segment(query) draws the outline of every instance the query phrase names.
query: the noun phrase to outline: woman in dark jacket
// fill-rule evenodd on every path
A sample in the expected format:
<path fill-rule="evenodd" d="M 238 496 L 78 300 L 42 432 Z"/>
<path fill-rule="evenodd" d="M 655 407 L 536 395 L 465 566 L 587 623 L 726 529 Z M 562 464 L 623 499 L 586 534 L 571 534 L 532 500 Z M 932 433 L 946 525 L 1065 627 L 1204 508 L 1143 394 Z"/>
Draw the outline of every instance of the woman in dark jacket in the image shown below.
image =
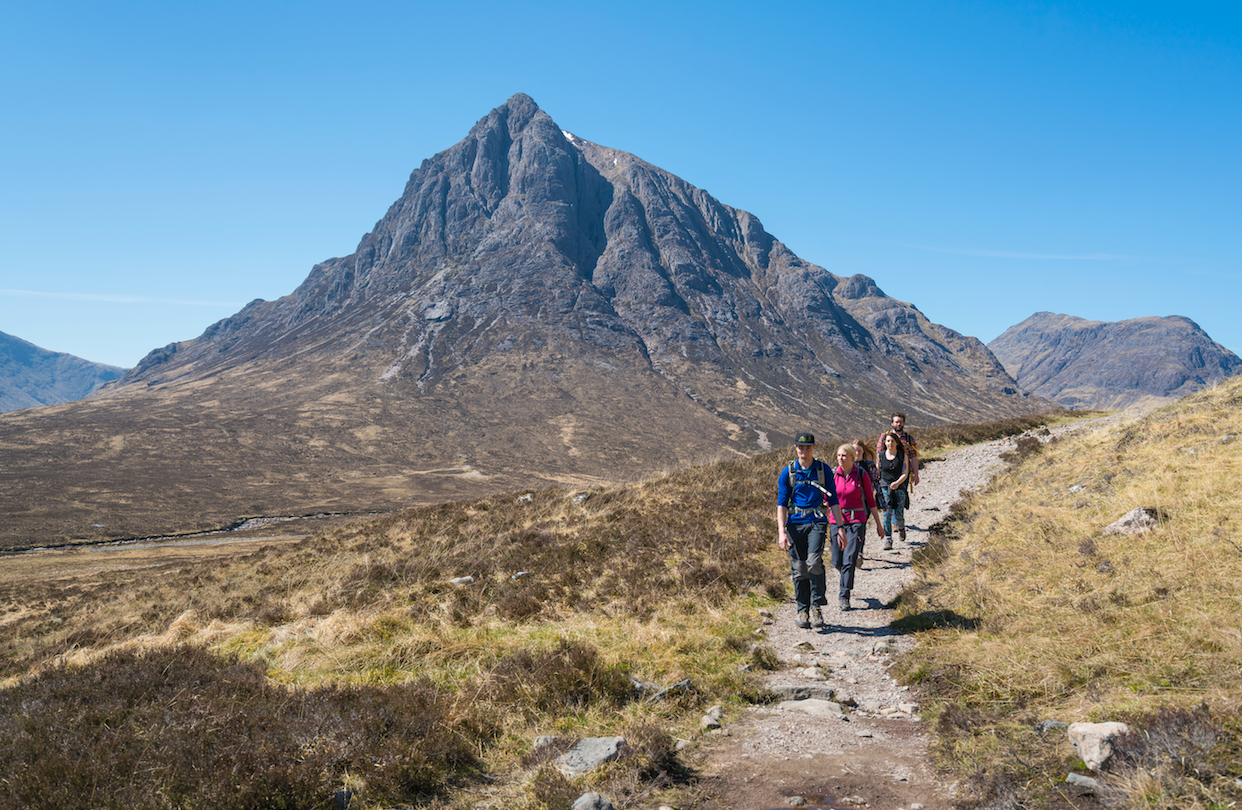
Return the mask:
<path fill-rule="evenodd" d="M 877 461 L 880 478 L 880 488 L 884 503 L 884 529 L 888 534 L 884 548 L 892 549 L 892 534 L 894 523 L 902 541 L 906 542 L 906 530 L 904 520 L 904 511 L 908 504 L 909 463 L 906 449 L 898 437 L 890 431 L 883 436 L 884 450 L 879 455 Z"/>

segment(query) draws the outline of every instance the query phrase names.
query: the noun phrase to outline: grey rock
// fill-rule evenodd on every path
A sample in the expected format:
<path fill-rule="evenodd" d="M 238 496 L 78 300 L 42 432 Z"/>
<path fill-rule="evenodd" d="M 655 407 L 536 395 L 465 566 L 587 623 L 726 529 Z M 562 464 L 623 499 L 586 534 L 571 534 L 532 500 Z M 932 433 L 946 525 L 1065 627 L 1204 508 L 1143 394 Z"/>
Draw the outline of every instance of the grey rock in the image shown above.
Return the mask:
<path fill-rule="evenodd" d="M 597 793 L 593 792 L 588 792 L 579 797 L 572 805 L 572 810 L 613 810 L 614 806 L 608 799 Z"/>
<path fill-rule="evenodd" d="M 604 763 L 616 758 L 625 742 L 624 737 L 601 737 L 584 739 L 554 761 L 554 767 L 566 777 L 573 778 L 592 772 Z"/>
<path fill-rule="evenodd" d="M 1075 773 L 1069 773 L 1066 778 L 1067 783 L 1076 785 L 1092 789 L 1097 789 L 1101 786 L 1097 779 L 1087 776 Z"/>
<path fill-rule="evenodd" d="M 671 686 L 659 690 L 647 698 L 648 702 L 653 702 L 665 699 L 674 696 L 688 693 L 693 689 L 692 679 L 686 679 Z"/>
<path fill-rule="evenodd" d="M 1156 527 L 1162 522 L 1163 516 L 1160 510 L 1152 507 L 1137 507 L 1103 529 L 1102 533 L 1106 535 L 1131 535 L 1148 531 Z"/>
<path fill-rule="evenodd" d="M 798 700 L 815 699 L 832 700 L 836 698 L 836 690 L 829 686 L 818 684 L 800 684 L 796 685 L 784 684 L 769 686 L 769 691 L 786 700 Z"/>
<path fill-rule="evenodd" d="M 1090 770 L 1097 773 L 1111 757 L 1113 752 L 1113 741 L 1116 737 L 1129 733 L 1130 729 L 1127 724 L 1119 722 L 1106 722 L 1104 723 L 1073 723 L 1068 728 L 1068 737 L 1078 755 Z"/>
<path fill-rule="evenodd" d="M 1061 721 L 1051 720 L 1044 720 L 1034 726 L 1038 733 L 1043 734 L 1052 731 L 1059 731 L 1068 729 L 1069 724 Z"/>
<path fill-rule="evenodd" d="M 838 717 L 844 714 L 844 708 L 838 703 L 822 699 L 811 698 L 802 700 L 787 700 L 778 704 L 778 708 L 789 711 L 796 711 L 822 717 Z"/>

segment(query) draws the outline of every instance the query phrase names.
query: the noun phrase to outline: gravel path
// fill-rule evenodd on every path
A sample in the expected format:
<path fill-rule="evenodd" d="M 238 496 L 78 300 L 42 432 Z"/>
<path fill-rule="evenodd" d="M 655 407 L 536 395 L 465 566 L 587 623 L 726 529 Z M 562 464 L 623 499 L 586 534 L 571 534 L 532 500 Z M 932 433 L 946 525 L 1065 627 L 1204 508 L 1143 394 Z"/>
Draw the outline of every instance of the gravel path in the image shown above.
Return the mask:
<path fill-rule="evenodd" d="M 732 808 L 828 807 L 951 808 L 955 787 L 942 782 L 927 761 L 928 738 L 920 722 L 917 694 L 889 677 L 892 653 L 907 651 L 915 641 L 892 630 L 893 611 L 887 607 L 912 576 L 911 555 L 928 541 L 930 528 L 947 517 L 949 508 L 964 492 L 982 486 L 1005 465 L 999 455 L 1016 446 L 1016 437 L 963 448 L 924 466 L 907 518 L 908 544 L 896 539 L 892 551 L 883 551 L 870 523 L 864 563 L 857 572 L 852 611 L 836 610 L 836 572 L 828 567 L 828 606 L 824 608 L 825 629 L 797 629 L 792 599 L 772 618 L 763 618 L 763 636 L 784 667 L 765 678 L 766 686 L 791 698 L 777 706 L 751 708 L 739 716 L 726 718 L 724 728 L 704 738 L 691 762 L 705 776 L 712 799 L 699 807 Z M 1079 420 L 1040 436 L 1041 440 L 1096 424 L 1114 416 Z M 840 714 L 830 703 L 844 706 Z"/>

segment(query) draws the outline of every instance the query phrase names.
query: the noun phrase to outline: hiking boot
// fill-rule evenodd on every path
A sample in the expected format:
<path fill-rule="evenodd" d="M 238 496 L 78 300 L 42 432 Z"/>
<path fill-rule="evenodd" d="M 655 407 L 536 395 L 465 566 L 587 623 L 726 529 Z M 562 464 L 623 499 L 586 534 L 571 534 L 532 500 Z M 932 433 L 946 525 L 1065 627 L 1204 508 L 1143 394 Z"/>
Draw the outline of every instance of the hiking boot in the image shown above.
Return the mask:
<path fill-rule="evenodd" d="M 810 626 L 809 612 L 804 609 L 798 611 L 797 615 L 796 624 L 797 627 L 803 629 L 808 629 Z"/>
<path fill-rule="evenodd" d="M 892 534 L 888 534 L 890 535 L 886 535 L 885 542 L 883 548 L 885 550 L 892 550 L 893 546 Z"/>
<path fill-rule="evenodd" d="M 811 625 L 816 628 L 821 628 L 825 626 L 825 622 L 823 616 L 821 608 L 817 605 L 811 609 Z"/>
<path fill-rule="evenodd" d="M 899 528 L 899 535 L 902 542 L 907 542 L 906 528 L 904 526 Z"/>
<path fill-rule="evenodd" d="M 844 612 L 844 611 L 848 611 L 851 609 L 850 602 L 849 598 L 841 598 L 839 601 L 839 609 Z"/>

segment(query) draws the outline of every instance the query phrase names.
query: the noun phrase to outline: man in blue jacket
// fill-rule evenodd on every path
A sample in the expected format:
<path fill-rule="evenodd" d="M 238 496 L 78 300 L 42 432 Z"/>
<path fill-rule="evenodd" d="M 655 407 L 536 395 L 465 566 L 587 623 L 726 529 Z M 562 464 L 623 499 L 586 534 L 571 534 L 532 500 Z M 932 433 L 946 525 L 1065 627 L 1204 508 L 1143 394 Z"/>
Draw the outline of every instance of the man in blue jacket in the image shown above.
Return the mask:
<path fill-rule="evenodd" d="M 778 481 L 777 506 L 778 546 L 789 553 L 797 610 L 797 627 L 824 627 L 821 606 L 826 604 L 826 576 L 823 561 L 823 554 L 828 528 L 828 511 L 833 514 L 837 527 L 844 524 L 832 482 L 833 469 L 821 460 L 814 458 L 815 436 L 809 431 L 802 431 L 795 440 L 796 459 L 782 469 Z"/>

